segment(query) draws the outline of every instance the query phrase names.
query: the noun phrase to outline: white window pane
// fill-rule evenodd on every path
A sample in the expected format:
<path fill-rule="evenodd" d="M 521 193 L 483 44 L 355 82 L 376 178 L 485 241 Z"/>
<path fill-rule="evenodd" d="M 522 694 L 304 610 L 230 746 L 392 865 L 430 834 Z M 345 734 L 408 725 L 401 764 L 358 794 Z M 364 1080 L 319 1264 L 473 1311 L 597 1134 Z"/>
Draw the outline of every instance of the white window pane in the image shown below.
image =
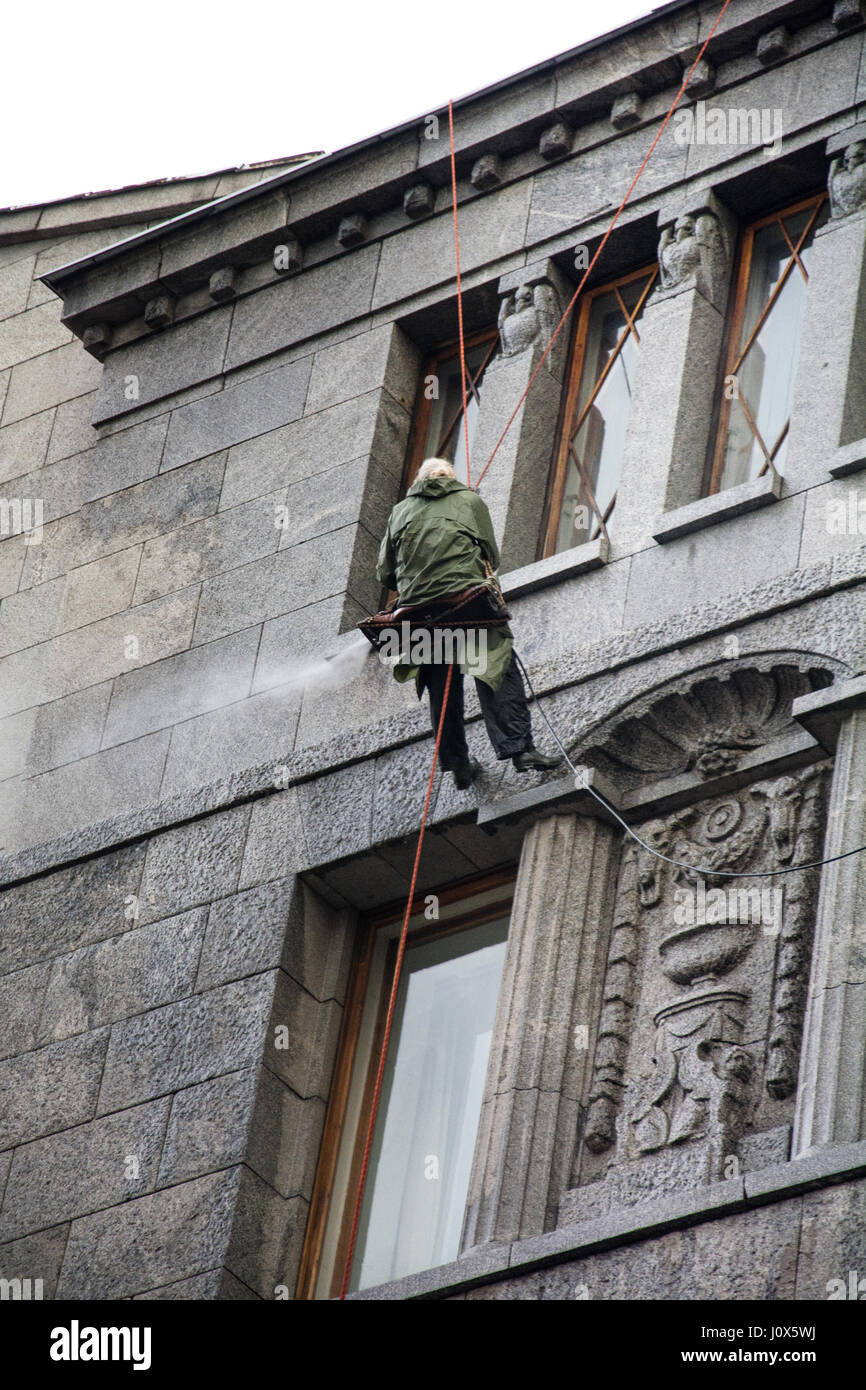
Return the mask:
<path fill-rule="evenodd" d="M 638 343 L 629 331 L 573 443 L 602 514 L 606 511 L 618 488 L 632 391 L 637 367 Z M 575 417 L 579 418 L 623 335 L 627 321 L 614 291 L 595 297 L 591 310 L 581 370 L 581 381 Z M 558 552 L 587 541 L 598 523 L 589 503 L 589 498 L 573 459 L 569 455 L 556 546 Z M 620 293 L 630 312 L 634 311 L 647 282 L 644 276 L 621 286 Z"/>
<path fill-rule="evenodd" d="M 737 373 L 739 392 L 750 411 L 767 449 L 771 454 L 790 416 L 807 287 L 799 267 L 795 263 L 753 339 Z M 751 336 L 790 259 L 792 251 L 781 227 L 775 222 L 760 230 L 754 238 L 741 335 L 737 350 L 741 352 Z M 756 479 L 767 462 L 739 400 L 732 400 L 724 466 L 720 485 L 722 489 Z M 791 243 L 796 246 L 814 211 L 809 207 L 796 215 L 781 215 Z M 774 468 L 783 473 L 787 440 L 783 440 L 774 458 Z M 812 233 L 799 256 L 808 271 Z"/>
<path fill-rule="evenodd" d="M 353 1267 L 352 1288 L 363 1288 L 454 1260 L 458 1250 L 505 948 L 508 920 L 504 918 L 407 949 L 397 1003 Z"/>

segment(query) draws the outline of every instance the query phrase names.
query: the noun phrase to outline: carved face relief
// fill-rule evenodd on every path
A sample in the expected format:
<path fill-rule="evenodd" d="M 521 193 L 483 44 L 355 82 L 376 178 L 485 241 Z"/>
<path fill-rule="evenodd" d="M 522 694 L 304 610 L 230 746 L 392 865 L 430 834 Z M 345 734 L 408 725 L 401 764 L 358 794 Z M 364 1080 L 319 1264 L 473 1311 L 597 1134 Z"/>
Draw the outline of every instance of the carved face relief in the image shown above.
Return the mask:
<path fill-rule="evenodd" d="M 648 908 L 658 902 L 661 884 L 661 872 L 664 862 L 658 858 L 658 853 L 665 854 L 669 852 L 671 843 L 671 830 L 663 820 L 653 820 L 645 827 L 641 837 L 651 849 L 637 846 L 638 886 L 641 905 Z"/>
<path fill-rule="evenodd" d="M 842 158 L 833 161 L 829 182 L 829 189 L 832 211 L 835 217 L 843 216 L 860 210 L 866 206 L 866 141 L 858 140 L 847 147 Z"/>
<path fill-rule="evenodd" d="M 689 283 L 693 283 L 712 298 L 721 292 L 726 279 L 729 259 L 723 230 L 715 214 L 705 209 L 696 214 L 684 214 L 662 232 L 659 247 L 660 279 L 662 289 L 669 289 Z"/>
<path fill-rule="evenodd" d="M 533 285 L 521 285 L 515 293 L 506 295 L 501 304 L 498 323 L 502 356 L 507 358 L 533 346 L 547 344 L 553 335 L 559 316 L 558 298 L 553 287 L 549 282 L 541 281 Z M 547 361 L 550 367 L 550 354 Z"/>

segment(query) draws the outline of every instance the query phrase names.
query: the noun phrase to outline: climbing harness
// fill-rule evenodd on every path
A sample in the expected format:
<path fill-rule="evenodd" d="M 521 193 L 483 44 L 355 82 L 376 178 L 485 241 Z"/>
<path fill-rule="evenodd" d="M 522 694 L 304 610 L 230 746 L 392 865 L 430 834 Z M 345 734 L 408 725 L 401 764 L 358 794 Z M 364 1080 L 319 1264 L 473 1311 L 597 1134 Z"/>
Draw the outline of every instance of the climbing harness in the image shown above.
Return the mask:
<path fill-rule="evenodd" d="M 377 650 L 396 636 L 402 645 L 408 645 L 419 631 L 456 630 L 502 627 L 508 623 L 510 615 L 495 572 L 489 562 L 484 560 L 486 576 L 484 580 L 454 594 L 413 604 L 397 605 L 397 599 L 390 607 L 359 622 L 357 626 Z"/>

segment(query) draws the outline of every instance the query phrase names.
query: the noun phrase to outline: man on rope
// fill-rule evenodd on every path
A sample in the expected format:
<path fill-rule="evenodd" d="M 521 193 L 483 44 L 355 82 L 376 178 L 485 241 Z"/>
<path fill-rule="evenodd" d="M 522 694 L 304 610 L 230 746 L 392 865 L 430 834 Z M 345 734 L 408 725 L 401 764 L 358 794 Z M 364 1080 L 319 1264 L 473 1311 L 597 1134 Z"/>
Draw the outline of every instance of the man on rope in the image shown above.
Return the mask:
<path fill-rule="evenodd" d="M 443 599 L 486 581 L 486 562 L 494 571 L 499 568 L 500 558 L 488 509 L 476 492 L 458 480 L 449 461 L 432 457 L 423 463 L 405 498 L 393 508 L 379 552 L 376 576 L 387 588 L 398 593 L 399 606 Z M 457 788 L 466 789 L 481 770 L 481 764 L 469 756 L 464 727 L 463 674 L 474 674 L 479 701 L 490 741 L 499 760 L 511 759 L 517 771 L 548 770 L 559 765 L 562 758 L 543 755 L 534 747 L 530 715 L 523 682 L 513 651 L 513 635 L 507 624 L 482 628 L 484 661 L 475 666 L 465 662 L 455 663 L 443 726 L 440 753 L 443 769 L 453 772 Z M 419 699 L 425 689 L 429 690 L 432 731 L 437 732 L 449 661 L 435 660 L 415 666 L 404 660 L 393 667 L 397 680 L 415 678 Z"/>

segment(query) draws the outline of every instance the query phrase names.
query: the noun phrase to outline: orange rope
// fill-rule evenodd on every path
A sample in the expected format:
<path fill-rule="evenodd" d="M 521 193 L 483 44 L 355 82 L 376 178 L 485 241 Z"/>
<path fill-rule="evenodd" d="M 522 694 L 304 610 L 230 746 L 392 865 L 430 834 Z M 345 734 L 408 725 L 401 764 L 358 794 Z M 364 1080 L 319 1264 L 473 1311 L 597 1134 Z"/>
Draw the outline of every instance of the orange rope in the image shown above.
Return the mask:
<path fill-rule="evenodd" d="M 562 316 L 529 381 L 489 458 L 481 471 L 475 486 L 477 490 L 519 411 L 528 393 L 581 292 L 634 189 L 683 95 L 691 77 L 732 0 L 724 0 L 722 7 L 694 62 L 685 77 L 677 95 L 615 214 L 603 238 Z"/>
<path fill-rule="evenodd" d="M 469 434 L 467 404 L 465 355 L 460 257 L 454 137 L 453 116 L 453 105 L 450 98 L 448 104 L 453 217 L 454 227 L 456 270 L 460 361 L 467 478 L 467 486 L 471 486 L 469 446 Z"/>
<path fill-rule="evenodd" d="M 356 1241 L 370 1152 L 382 1085 L 387 1051 L 396 1001 L 398 986 L 405 949 L 423 842 L 449 693 L 454 667 L 449 664 L 441 709 L 415 857 L 409 894 L 403 921 L 392 985 L 370 1116 L 367 1131 L 349 1243 L 339 1297 L 343 1301 L 347 1291 Z"/>

